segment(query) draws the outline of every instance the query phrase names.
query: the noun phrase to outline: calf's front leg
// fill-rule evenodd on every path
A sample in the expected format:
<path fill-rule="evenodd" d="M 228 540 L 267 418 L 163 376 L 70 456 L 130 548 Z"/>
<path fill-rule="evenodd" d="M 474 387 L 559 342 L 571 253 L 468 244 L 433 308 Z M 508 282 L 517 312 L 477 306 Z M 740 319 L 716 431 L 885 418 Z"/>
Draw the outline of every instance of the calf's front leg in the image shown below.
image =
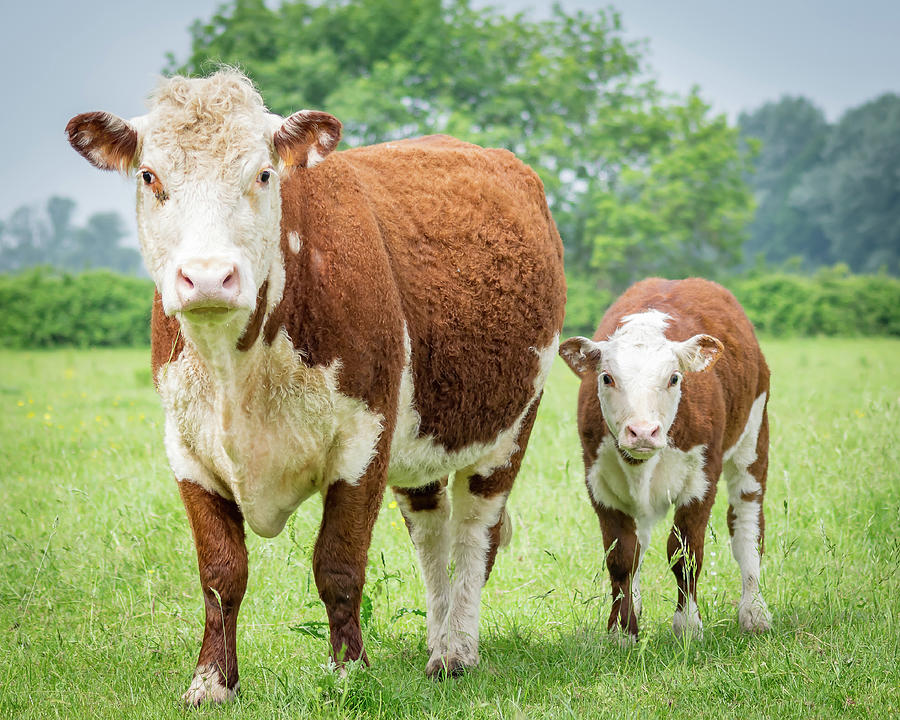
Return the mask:
<path fill-rule="evenodd" d="M 186 704 L 195 706 L 205 702 L 221 703 L 233 699 L 239 689 L 236 647 L 236 627 L 239 608 L 246 589 L 248 566 L 242 515 L 237 505 L 232 501 L 210 492 L 190 480 L 180 480 L 178 486 L 191 526 L 196 546 L 201 584 L 203 591 L 206 617 L 203 641 L 193 679 L 183 698 Z"/>
<path fill-rule="evenodd" d="M 612 598 L 613 602 L 608 622 L 608 631 L 612 634 L 619 634 L 620 643 L 625 644 L 635 642 L 638 636 L 638 617 L 640 610 L 633 591 L 633 582 L 640 565 L 642 551 L 636 532 L 634 519 L 620 511 L 596 503 L 595 508 L 601 525 L 607 566 L 610 575 Z"/>

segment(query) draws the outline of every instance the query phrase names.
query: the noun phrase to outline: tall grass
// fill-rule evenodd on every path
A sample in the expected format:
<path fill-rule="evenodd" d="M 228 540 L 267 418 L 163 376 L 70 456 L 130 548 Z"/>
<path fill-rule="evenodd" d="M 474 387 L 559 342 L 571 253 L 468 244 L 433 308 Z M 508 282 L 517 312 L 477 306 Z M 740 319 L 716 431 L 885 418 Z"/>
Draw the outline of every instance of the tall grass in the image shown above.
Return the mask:
<path fill-rule="evenodd" d="M 314 498 L 300 508 L 278 539 L 249 537 L 250 581 L 237 632 L 242 692 L 236 704 L 200 712 L 212 717 L 269 718 L 724 717 L 887 717 L 900 713 L 900 470 L 900 368 L 899 341 L 819 339 L 764 342 L 773 373 L 771 465 L 766 503 L 767 550 L 763 563 L 763 590 L 774 615 L 773 631 L 763 636 L 742 635 L 735 620 L 741 580 L 729 548 L 723 491 L 716 502 L 698 594 L 706 632 L 703 642 L 677 641 L 669 628 L 677 589 L 665 559 L 665 531 L 660 527 L 648 552 L 642 582 L 644 601 L 641 641 L 625 651 L 605 639 L 609 591 L 598 524 L 587 500 L 574 421 L 576 378 L 560 363 L 554 368 L 510 507 L 515 529 L 511 546 L 500 555 L 482 601 L 482 665 L 462 679 L 435 684 L 424 677 L 424 592 L 406 530 L 389 495 L 375 529 L 365 593 L 371 607 L 364 632 L 372 667 L 342 679 L 327 667 L 328 644 L 321 631 L 325 615 L 312 579 L 310 557 L 322 503 Z M 190 531 L 163 453 L 161 412 L 150 381 L 147 350 L 0 352 L 0 718 L 183 718 L 178 698 L 188 684 L 202 633 L 202 604 Z"/>

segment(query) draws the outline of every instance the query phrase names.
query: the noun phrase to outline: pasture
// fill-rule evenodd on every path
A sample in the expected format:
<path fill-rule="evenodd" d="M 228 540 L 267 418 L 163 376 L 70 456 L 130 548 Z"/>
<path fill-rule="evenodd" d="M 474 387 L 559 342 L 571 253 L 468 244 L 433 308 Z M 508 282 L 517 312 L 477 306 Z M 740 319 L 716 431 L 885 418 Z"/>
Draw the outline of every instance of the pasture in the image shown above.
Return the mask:
<path fill-rule="evenodd" d="M 327 665 L 327 621 L 312 580 L 310 557 L 322 505 L 316 497 L 302 505 L 280 537 L 269 541 L 248 534 L 251 576 L 238 627 L 242 693 L 232 706 L 201 709 L 203 716 L 230 718 L 554 718 L 889 717 L 900 711 L 900 341 L 815 339 L 763 341 L 773 377 L 770 417 L 772 434 L 762 587 L 773 614 L 773 630 L 752 638 L 737 629 L 735 606 L 741 583 L 728 541 L 724 486 L 720 486 L 698 592 L 705 630 L 703 642 L 676 641 L 670 629 L 676 586 L 666 563 L 664 527 L 658 527 L 641 573 L 644 604 L 641 641 L 626 651 L 607 641 L 605 628 L 610 602 L 599 527 L 586 495 L 574 417 L 577 379 L 557 360 L 509 507 L 514 525 L 512 544 L 501 552 L 484 594 L 480 667 L 461 679 L 436 684 L 425 678 L 424 591 L 406 529 L 389 492 L 373 536 L 363 614 L 371 668 L 342 678 Z M 148 350 L 0 352 L 0 718 L 182 718 L 179 698 L 189 683 L 202 633 L 203 609 L 190 530 L 163 452 L 161 409 L 151 383 Z"/>

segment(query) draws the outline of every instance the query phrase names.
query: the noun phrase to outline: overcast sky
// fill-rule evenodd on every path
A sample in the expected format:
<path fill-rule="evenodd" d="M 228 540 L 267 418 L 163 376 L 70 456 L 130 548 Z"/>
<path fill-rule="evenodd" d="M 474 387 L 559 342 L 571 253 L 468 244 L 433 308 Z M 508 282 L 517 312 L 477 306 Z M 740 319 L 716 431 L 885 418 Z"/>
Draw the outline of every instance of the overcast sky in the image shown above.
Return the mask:
<path fill-rule="evenodd" d="M 4 67 L 5 109 L 0 115 L 3 161 L 0 168 L 0 219 L 24 203 L 42 204 L 52 194 L 71 196 L 79 203 L 78 221 L 95 211 L 116 210 L 124 215 L 133 234 L 133 184 L 114 174 L 97 172 L 68 147 L 62 132 L 69 118 L 84 111 L 107 110 L 127 118 L 144 112 L 144 99 L 164 65 L 167 51 L 183 59 L 189 48 L 188 26 L 195 17 L 208 18 L 221 3 L 217 0 L 155 0 L 141 3 L 82 0 L 78 2 L 6 2 L 0 18 L 0 67 Z M 683 94 L 696 84 L 712 107 L 736 119 L 738 113 L 787 94 L 803 94 L 815 101 L 833 121 L 845 110 L 887 91 L 900 92 L 900 0 L 751 0 L 619 0 L 618 6 L 628 37 L 647 40 L 649 61 L 662 88 Z M 531 8 L 543 16 L 549 3 L 520 0 L 496 0 L 490 4 L 513 11 Z M 562 0 L 563 7 L 589 9 L 608 5 L 587 0 Z"/>

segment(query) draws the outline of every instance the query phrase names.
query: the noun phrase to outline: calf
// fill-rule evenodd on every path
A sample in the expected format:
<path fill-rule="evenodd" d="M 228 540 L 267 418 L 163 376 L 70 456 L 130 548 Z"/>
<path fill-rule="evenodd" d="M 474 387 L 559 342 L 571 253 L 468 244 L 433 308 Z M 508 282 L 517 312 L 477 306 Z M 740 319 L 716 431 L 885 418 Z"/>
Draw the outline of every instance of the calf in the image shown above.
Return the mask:
<path fill-rule="evenodd" d="M 620 632 L 623 640 L 636 640 L 641 604 L 638 575 L 654 524 L 675 504 L 674 524 L 668 540 L 668 555 L 679 591 L 672 628 L 680 637 L 686 630 L 702 636 L 702 625 L 696 601 L 696 582 L 703 563 L 704 536 L 720 475 L 724 472 L 729 494 L 728 524 L 733 554 L 741 569 L 742 593 L 738 608 L 739 625 L 746 631 L 768 630 L 770 617 L 758 585 L 764 528 L 763 501 L 768 461 L 767 401 L 769 392 L 769 371 L 748 318 L 731 293 L 715 283 L 700 279 L 674 281 L 652 278 L 633 285 L 607 310 L 593 339 L 574 337 L 560 345 L 560 354 L 582 380 L 578 400 L 578 421 L 589 495 L 600 522 L 614 599 L 607 629 Z"/>
<path fill-rule="evenodd" d="M 194 678 L 184 697 L 189 704 L 230 699 L 238 689 L 235 624 L 248 577 L 243 521 L 260 536 L 275 537 L 300 503 L 317 492 L 323 498 L 323 517 L 312 561 L 317 588 L 327 611 L 334 658 L 365 661 L 359 611 L 371 534 L 386 484 L 393 486 L 420 559 L 427 592 L 428 676 L 454 675 L 477 663 L 479 595 L 510 524 L 504 506 L 522 459 L 549 367 L 556 355 L 565 302 L 562 248 L 537 175 L 507 151 L 487 150 L 440 135 L 329 154 L 340 140 L 341 124 L 327 113 L 299 111 L 286 119 L 270 114 L 248 79 L 231 70 L 203 79 L 170 78 L 157 88 L 148 114 L 128 122 L 107 113 L 80 114 L 67 125 L 70 144 L 95 166 L 135 174 L 140 249 L 157 289 L 152 322 L 152 367 L 166 416 L 165 447 L 193 530 L 206 609 L 206 626 Z"/>

